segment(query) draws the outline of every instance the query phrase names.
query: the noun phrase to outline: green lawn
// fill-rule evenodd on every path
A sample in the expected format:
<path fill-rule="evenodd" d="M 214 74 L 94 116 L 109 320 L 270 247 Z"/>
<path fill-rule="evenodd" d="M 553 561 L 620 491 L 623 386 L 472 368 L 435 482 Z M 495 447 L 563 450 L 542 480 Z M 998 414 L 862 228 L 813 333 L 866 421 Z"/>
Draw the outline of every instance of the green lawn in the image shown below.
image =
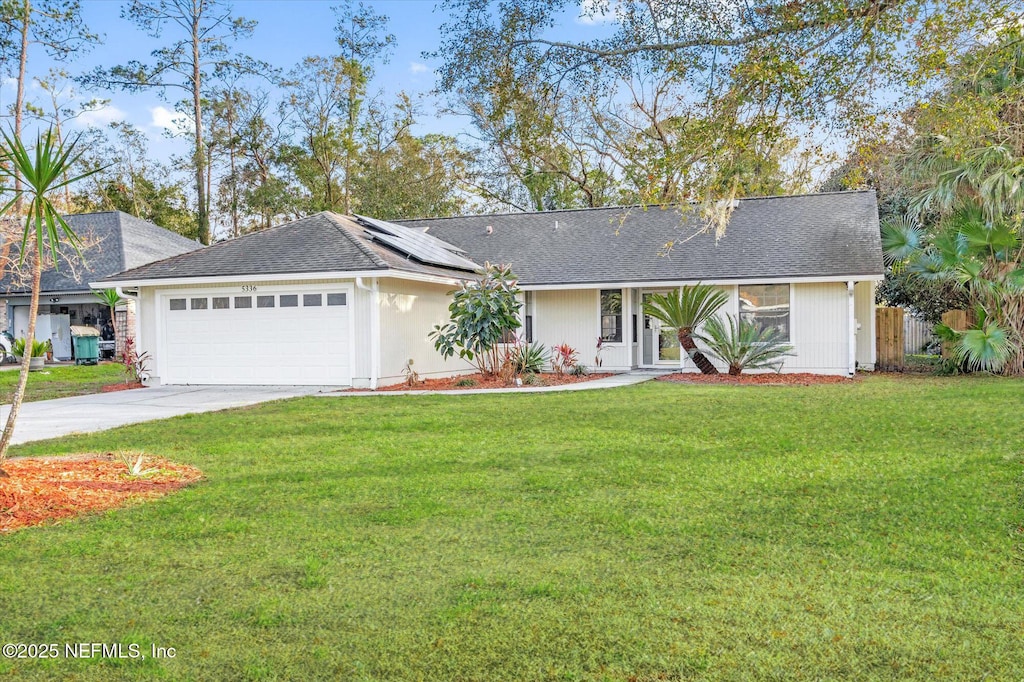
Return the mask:
<path fill-rule="evenodd" d="M 76 365 L 47 366 L 45 370 L 30 372 L 25 401 L 44 400 L 99 392 L 103 386 L 124 381 L 123 367 L 116 363 L 104 363 L 97 365 Z M 19 373 L 17 369 L 8 369 L 0 372 L 0 403 L 10 403 L 18 381 Z"/>
<path fill-rule="evenodd" d="M 782 387 L 701 386 L 654 383 L 614 390 L 526 395 L 309 398 L 214 414 L 197 415 L 17 448 L 17 455 L 137 448 L 199 465 L 208 481 L 156 503 L 0 538 L 0 642 L 117 642 L 177 648 L 174 660 L 0 662 L 0 670 L 20 679 L 345 680 L 1019 679 L 1024 669 L 1023 384 L 995 379 L 870 377 L 852 386 Z"/>

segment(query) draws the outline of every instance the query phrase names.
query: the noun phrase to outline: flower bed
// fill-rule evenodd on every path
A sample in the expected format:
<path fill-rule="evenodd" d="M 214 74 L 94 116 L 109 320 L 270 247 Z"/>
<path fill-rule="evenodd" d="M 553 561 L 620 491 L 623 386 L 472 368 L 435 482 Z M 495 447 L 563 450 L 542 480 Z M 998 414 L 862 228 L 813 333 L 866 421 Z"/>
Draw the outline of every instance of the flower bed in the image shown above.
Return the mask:
<path fill-rule="evenodd" d="M 136 389 L 145 388 L 146 386 L 140 382 L 135 382 L 131 383 L 121 383 L 105 385 L 101 388 L 101 392 L 105 393 Z"/>
<path fill-rule="evenodd" d="M 196 468 L 155 457 L 144 457 L 143 469 L 152 471 L 140 476 L 130 476 L 124 463 L 110 453 L 103 455 L 84 455 L 65 457 L 9 459 L 2 467 L 9 477 L 0 478 L 0 532 L 7 532 L 29 526 L 41 525 L 91 512 L 98 512 L 165 495 L 201 479 L 203 473 Z M 130 459 L 134 462 L 139 454 L 133 454 Z"/>
<path fill-rule="evenodd" d="M 508 384 L 498 377 L 489 377 L 476 373 L 453 377 L 421 380 L 414 385 L 403 383 L 381 387 L 376 391 L 405 391 L 410 390 L 421 391 L 492 389 L 519 388 Z M 543 373 L 534 375 L 537 383 L 529 384 L 524 381 L 522 388 L 563 385 L 580 383 L 610 376 L 610 373 L 598 373 L 576 376 L 567 374 L 559 375 L 552 373 Z M 369 389 L 349 389 L 353 391 L 365 391 Z M 473 385 L 465 385 L 471 380 Z"/>
<path fill-rule="evenodd" d="M 658 380 L 682 383 L 757 385 L 799 385 L 834 384 L 851 382 L 856 380 L 842 376 L 805 373 L 780 374 L 773 373 L 745 374 L 738 376 L 731 376 L 727 374 L 707 375 L 696 373 L 676 373 L 659 377 Z"/>

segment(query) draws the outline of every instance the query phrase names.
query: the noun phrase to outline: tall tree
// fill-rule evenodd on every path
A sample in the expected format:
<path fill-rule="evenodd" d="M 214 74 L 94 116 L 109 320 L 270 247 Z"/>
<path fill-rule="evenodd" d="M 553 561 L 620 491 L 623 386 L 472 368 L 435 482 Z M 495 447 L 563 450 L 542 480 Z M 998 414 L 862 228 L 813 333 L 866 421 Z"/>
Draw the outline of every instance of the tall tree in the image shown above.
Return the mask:
<path fill-rule="evenodd" d="M 147 64 L 135 60 L 109 69 L 98 68 L 80 80 L 91 87 L 121 88 L 131 91 L 155 89 L 165 95 L 169 90 L 187 92 L 190 102 L 190 115 L 193 131 L 191 162 L 196 195 L 198 236 L 202 243 L 209 244 L 211 238 L 205 145 L 203 127 L 204 86 L 208 76 L 231 70 L 253 74 L 265 74 L 272 71 L 268 66 L 232 50 L 233 42 L 252 36 L 256 22 L 233 16 L 230 4 L 215 0 L 132 0 L 122 11 L 122 15 L 155 39 L 163 38 L 165 29 L 169 29 L 171 43 L 150 53 L 153 61 Z"/>
<path fill-rule="evenodd" d="M 40 46 L 50 58 L 60 61 L 65 61 L 80 54 L 99 41 L 99 37 L 88 30 L 82 18 L 80 3 L 76 0 L 7 0 L 0 11 L 0 50 L 4 50 L 3 60 L 6 65 L 15 58 L 17 66 L 14 76 L 16 83 L 16 96 L 13 109 L 14 123 L 14 136 L 21 138 L 26 107 L 27 72 L 30 54 L 33 46 Z M 21 180 L 15 175 L 13 188 L 17 191 L 21 189 Z M 20 211 L 22 206 L 20 197 L 15 208 Z"/>

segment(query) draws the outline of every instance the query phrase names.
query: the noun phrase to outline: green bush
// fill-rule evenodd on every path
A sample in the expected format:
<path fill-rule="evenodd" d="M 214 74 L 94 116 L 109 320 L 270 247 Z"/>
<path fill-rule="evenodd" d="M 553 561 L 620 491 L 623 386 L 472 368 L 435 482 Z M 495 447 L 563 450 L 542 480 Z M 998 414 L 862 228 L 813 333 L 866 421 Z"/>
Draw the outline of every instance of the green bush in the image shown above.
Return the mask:
<path fill-rule="evenodd" d="M 38 357 L 44 356 L 51 349 L 51 344 L 50 340 L 40 341 L 33 340 L 31 348 L 31 357 Z M 19 338 L 14 341 L 12 345 L 12 354 L 20 358 L 24 357 L 26 346 L 26 338 Z"/>
<path fill-rule="evenodd" d="M 579 377 L 585 376 L 589 373 L 586 366 L 581 364 L 576 364 L 572 366 L 569 372 L 572 376 Z"/>
<path fill-rule="evenodd" d="M 456 381 L 454 385 L 457 387 L 472 387 L 477 385 L 477 383 L 474 379 L 470 378 L 463 378 Z"/>
<path fill-rule="evenodd" d="M 774 327 L 761 328 L 749 321 L 740 319 L 730 313 L 725 320 L 716 316 L 708 320 L 702 334 L 698 337 L 707 347 L 709 354 L 728 365 L 728 374 L 738 377 L 744 369 L 756 369 L 771 368 L 777 371 L 781 370 L 783 358 L 791 354 L 792 347 L 783 342 L 780 332 Z"/>
<path fill-rule="evenodd" d="M 515 369 L 516 374 L 538 373 L 541 372 L 548 359 L 548 354 L 546 348 L 541 344 L 537 343 L 529 344 L 522 343 L 514 346 L 511 352 L 511 360 Z"/>

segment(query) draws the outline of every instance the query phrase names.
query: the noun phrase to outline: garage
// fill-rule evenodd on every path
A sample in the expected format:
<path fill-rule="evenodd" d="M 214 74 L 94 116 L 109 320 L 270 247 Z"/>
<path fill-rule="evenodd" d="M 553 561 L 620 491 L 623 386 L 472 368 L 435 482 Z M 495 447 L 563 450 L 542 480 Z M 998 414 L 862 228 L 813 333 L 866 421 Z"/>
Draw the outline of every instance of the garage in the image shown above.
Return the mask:
<path fill-rule="evenodd" d="M 166 384 L 350 385 L 352 381 L 353 326 L 351 286 L 340 284 L 329 287 L 269 287 L 249 286 L 208 290 L 186 289 L 161 294 L 158 304 L 161 314 L 164 352 L 159 357 L 160 367 L 156 368 Z"/>

